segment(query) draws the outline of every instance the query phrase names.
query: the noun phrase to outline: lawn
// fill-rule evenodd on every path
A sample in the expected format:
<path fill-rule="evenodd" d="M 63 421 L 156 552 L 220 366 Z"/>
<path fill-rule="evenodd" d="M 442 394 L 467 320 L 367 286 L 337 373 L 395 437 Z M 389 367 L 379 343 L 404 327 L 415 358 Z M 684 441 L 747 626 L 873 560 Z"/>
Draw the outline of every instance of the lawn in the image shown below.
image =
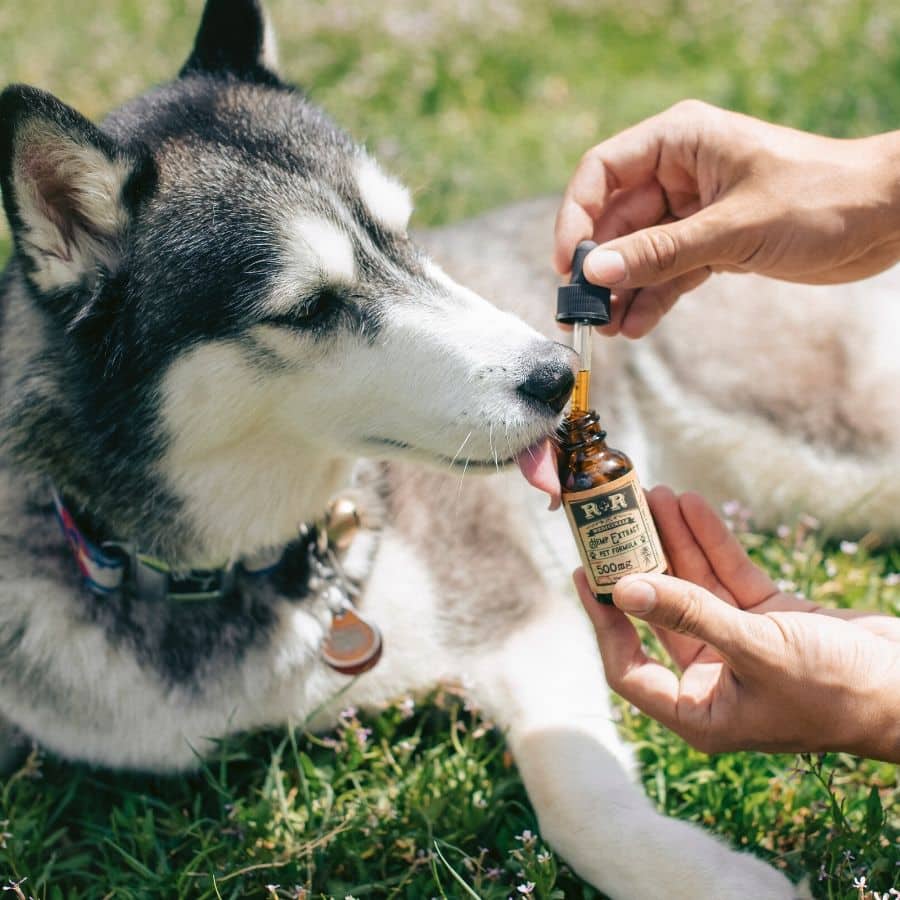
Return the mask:
<path fill-rule="evenodd" d="M 272 0 L 269 5 L 280 32 L 283 67 L 415 190 L 418 226 L 454 220 L 509 200 L 560 189 L 583 150 L 598 139 L 685 96 L 696 96 L 779 121 L 839 136 L 897 128 L 900 85 L 900 9 L 894 2 L 772 0 L 768 3 L 668 0 L 538 2 L 534 0 L 440 1 L 426 5 L 414 0 Z M 348 709 L 337 732 L 315 738 L 301 728 L 234 739 L 193 778 L 160 779 L 95 772 L 35 752 L 19 772 L 0 782 L 0 883 L 12 897 L 61 898 L 508 897 L 532 882 L 534 897 L 598 897 L 542 845 L 523 788 L 498 732 L 446 690 L 417 705 L 406 698 L 372 718 Z M 900 887 L 900 791 L 896 767 L 839 756 L 812 758 L 695 752 L 652 722 L 620 704 L 621 729 L 637 745 L 645 787 L 660 809 L 702 823 L 734 844 L 767 857 L 796 879 L 807 876 L 817 897 L 870 899 Z M 50 89 L 92 117 L 171 75 L 186 55 L 199 14 L 200 0 L 35 0 L 0 5 L 0 82 L 25 81 Z M 856 544 L 825 539 L 808 519 L 788 523 L 774 535 L 760 535 L 739 515 L 735 525 L 754 554 L 773 574 L 820 601 L 900 612 L 900 549 L 884 546 L 875 534 Z M 0 257 L 6 253 L 6 230 L 0 230 Z"/>

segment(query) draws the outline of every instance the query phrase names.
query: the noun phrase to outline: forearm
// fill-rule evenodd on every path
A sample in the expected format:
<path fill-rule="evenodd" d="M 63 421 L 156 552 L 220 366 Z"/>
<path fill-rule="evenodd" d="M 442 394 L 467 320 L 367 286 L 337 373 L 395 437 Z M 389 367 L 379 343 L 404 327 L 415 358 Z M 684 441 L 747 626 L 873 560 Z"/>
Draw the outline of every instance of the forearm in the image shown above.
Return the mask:
<path fill-rule="evenodd" d="M 900 648 L 893 655 L 893 660 L 886 666 L 882 675 L 878 676 L 868 688 L 861 691 L 856 711 L 846 740 L 831 749 L 848 752 L 862 757 L 900 763 Z"/>

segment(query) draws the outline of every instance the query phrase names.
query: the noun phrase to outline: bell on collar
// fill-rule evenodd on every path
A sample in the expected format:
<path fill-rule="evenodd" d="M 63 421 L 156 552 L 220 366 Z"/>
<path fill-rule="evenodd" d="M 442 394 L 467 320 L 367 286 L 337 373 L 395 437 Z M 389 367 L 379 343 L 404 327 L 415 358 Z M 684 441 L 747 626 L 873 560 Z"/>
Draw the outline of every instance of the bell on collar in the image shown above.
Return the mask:
<path fill-rule="evenodd" d="M 350 497 L 337 497 L 329 504 L 325 517 L 325 526 L 329 544 L 337 550 L 345 550 L 349 546 L 361 525 L 360 516 L 356 503 Z"/>

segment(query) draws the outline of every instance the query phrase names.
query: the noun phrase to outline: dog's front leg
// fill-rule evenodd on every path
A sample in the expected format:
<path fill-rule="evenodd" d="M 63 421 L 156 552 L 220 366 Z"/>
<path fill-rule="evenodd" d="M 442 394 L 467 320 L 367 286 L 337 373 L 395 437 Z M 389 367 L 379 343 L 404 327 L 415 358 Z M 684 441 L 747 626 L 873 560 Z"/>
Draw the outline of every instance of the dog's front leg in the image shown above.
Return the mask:
<path fill-rule="evenodd" d="M 559 596 L 517 628 L 495 651 L 474 657 L 469 668 L 473 696 L 505 730 L 539 820 L 541 835 L 580 875 L 614 898 L 695 898 L 785 900 L 797 894 L 785 877 L 754 857 L 735 852 L 694 825 L 664 817 L 656 811 L 632 776 L 633 762 L 612 721 L 602 667 L 587 621 L 573 596 Z"/>

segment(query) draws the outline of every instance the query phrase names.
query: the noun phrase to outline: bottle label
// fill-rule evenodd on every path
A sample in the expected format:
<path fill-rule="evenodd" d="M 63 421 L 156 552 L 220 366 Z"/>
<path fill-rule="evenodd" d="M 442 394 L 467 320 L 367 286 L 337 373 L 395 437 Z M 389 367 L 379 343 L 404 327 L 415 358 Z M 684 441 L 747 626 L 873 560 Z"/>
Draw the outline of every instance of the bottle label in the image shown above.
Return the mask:
<path fill-rule="evenodd" d="M 659 537 L 636 473 L 632 470 L 620 479 L 580 492 L 562 493 L 563 504 L 578 546 L 589 585 L 595 593 L 611 593 L 613 585 L 625 575 L 635 573 L 663 573 L 667 564 Z"/>

